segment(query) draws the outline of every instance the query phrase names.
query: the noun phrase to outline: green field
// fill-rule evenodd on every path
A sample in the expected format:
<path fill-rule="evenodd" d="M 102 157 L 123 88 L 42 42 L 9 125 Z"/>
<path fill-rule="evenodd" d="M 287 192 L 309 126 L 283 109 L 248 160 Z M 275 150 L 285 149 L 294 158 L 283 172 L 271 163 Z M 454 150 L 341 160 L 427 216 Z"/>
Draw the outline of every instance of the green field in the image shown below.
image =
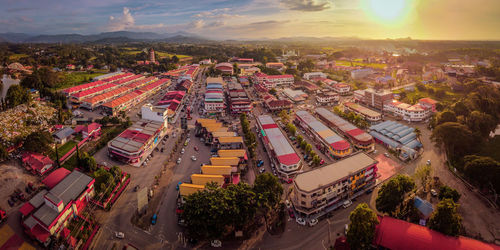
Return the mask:
<path fill-rule="evenodd" d="M 58 147 L 58 151 L 59 157 L 60 158 L 66 154 L 68 152 L 74 147 L 76 146 L 77 142 L 71 140 Z M 54 160 L 56 159 L 55 150 L 54 151 L 53 150 L 49 156 L 49 157 Z"/>
<path fill-rule="evenodd" d="M 81 84 L 88 82 L 90 79 L 107 73 L 108 72 L 96 72 L 92 73 L 84 72 L 66 72 L 68 73 L 64 73 L 64 76 L 62 82 L 58 87 L 58 89 L 62 89 Z"/>
<path fill-rule="evenodd" d="M 11 60 L 17 60 L 24 57 L 28 57 L 28 55 L 26 54 L 12 54 L 14 55 L 10 55 L 9 58 Z"/>
<path fill-rule="evenodd" d="M 172 54 L 167 52 L 155 51 L 155 55 L 158 57 L 172 57 L 175 55 L 180 59 L 188 57 L 191 57 L 187 55 Z M 124 53 L 130 55 L 134 55 L 142 52 L 143 51 L 133 49 L 131 48 L 125 48 L 125 49 Z"/>
<path fill-rule="evenodd" d="M 341 66 L 360 66 L 374 68 L 382 69 L 386 67 L 387 66 L 386 64 L 378 63 L 364 63 L 359 61 L 359 58 L 352 62 L 352 63 L 348 61 L 338 60 L 335 61 L 335 64 Z"/>

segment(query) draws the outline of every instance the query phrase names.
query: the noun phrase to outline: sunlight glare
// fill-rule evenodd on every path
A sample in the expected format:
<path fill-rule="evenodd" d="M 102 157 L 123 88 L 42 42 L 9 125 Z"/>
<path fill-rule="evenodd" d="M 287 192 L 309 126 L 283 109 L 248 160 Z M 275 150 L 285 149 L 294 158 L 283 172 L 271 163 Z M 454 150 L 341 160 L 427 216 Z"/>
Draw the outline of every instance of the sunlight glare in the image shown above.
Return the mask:
<path fill-rule="evenodd" d="M 397 21 L 404 17 L 408 9 L 409 5 L 409 0 L 367 0 L 367 9 L 370 13 L 372 15 L 377 19 L 383 22 L 392 22 Z"/>

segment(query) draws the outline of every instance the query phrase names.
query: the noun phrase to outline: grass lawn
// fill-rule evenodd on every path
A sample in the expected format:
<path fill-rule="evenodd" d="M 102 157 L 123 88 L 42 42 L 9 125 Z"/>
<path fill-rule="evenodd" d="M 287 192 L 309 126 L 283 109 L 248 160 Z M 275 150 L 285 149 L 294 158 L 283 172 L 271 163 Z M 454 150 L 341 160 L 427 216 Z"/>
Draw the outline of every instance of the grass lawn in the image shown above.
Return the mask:
<path fill-rule="evenodd" d="M 66 154 L 68 152 L 74 147 L 76 146 L 77 142 L 71 140 L 58 147 L 59 158 L 60 158 Z M 55 150 L 53 150 L 49 157 L 54 160 L 56 159 Z"/>
<path fill-rule="evenodd" d="M 90 79 L 107 73 L 102 71 L 96 72 L 94 70 L 94 73 L 82 72 L 78 72 L 64 73 L 64 78 L 58 89 L 62 89 L 81 84 L 88 82 Z"/>
<path fill-rule="evenodd" d="M 28 55 L 26 54 L 12 54 L 14 55 L 10 55 L 9 58 L 11 60 L 17 60 L 24 57 L 28 57 Z"/>
<path fill-rule="evenodd" d="M 352 64 L 348 61 L 336 60 L 335 63 L 336 65 L 343 66 L 359 66 L 375 68 L 382 69 L 386 67 L 387 66 L 386 64 L 378 63 L 365 63 L 357 61 L 352 62 Z"/>
<path fill-rule="evenodd" d="M 402 91 L 406 92 L 406 98 L 402 99 L 401 101 L 406 103 L 415 104 L 420 98 L 429 97 L 440 102 L 445 106 L 450 105 L 462 97 L 462 94 L 453 92 L 449 86 L 443 85 L 426 85 L 427 88 L 433 88 L 435 92 L 431 93 L 426 91 L 424 92 L 419 90 L 415 87 L 415 91 L 406 91 L 403 89 L 399 89 L 392 92 L 395 93 L 401 93 Z M 438 98 L 435 93 L 439 90 L 443 90 L 447 93 L 443 98 Z"/>
<path fill-rule="evenodd" d="M 167 52 L 165 52 L 155 51 L 155 55 L 158 57 L 172 57 L 175 55 L 180 59 L 188 57 L 191 57 L 187 55 L 172 54 Z M 134 50 L 130 48 L 128 48 L 124 51 L 124 53 L 129 55 L 133 55 L 143 52 L 139 50 Z"/>

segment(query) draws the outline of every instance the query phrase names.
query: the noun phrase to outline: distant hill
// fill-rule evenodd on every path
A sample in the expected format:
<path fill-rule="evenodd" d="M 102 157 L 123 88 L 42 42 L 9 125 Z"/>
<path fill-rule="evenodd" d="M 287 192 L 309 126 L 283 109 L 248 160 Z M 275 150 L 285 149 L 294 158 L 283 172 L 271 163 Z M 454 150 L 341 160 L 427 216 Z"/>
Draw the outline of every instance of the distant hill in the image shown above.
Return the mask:
<path fill-rule="evenodd" d="M 72 34 L 42 35 L 30 35 L 22 33 L 0 33 L 0 41 L 4 41 L 14 43 L 89 43 L 112 43 L 150 41 L 157 41 L 193 43 L 204 41 L 209 41 L 209 39 L 204 38 L 195 34 L 184 32 L 167 33 L 161 34 L 150 32 L 116 31 L 118 32 L 108 32 L 90 35 Z"/>

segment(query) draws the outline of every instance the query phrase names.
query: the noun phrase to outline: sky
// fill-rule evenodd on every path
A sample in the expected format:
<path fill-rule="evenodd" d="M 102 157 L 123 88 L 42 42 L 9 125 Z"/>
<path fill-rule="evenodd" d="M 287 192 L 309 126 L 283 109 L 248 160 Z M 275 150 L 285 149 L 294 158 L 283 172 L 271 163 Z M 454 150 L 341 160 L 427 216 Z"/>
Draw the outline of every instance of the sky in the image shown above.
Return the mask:
<path fill-rule="evenodd" d="M 302 36 L 325 37 L 352 37 L 377 39 L 394 38 L 401 38 L 447 40 L 500 40 L 500 0 L 140 0 L 13 0 L 0 0 L 0 32 L 16 32 L 34 34 L 93 34 L 111 31 L 150 31 L 160 33 L 169 33 L 181 31 L 197 34 L 212 39 L 257 39 Z"/>

